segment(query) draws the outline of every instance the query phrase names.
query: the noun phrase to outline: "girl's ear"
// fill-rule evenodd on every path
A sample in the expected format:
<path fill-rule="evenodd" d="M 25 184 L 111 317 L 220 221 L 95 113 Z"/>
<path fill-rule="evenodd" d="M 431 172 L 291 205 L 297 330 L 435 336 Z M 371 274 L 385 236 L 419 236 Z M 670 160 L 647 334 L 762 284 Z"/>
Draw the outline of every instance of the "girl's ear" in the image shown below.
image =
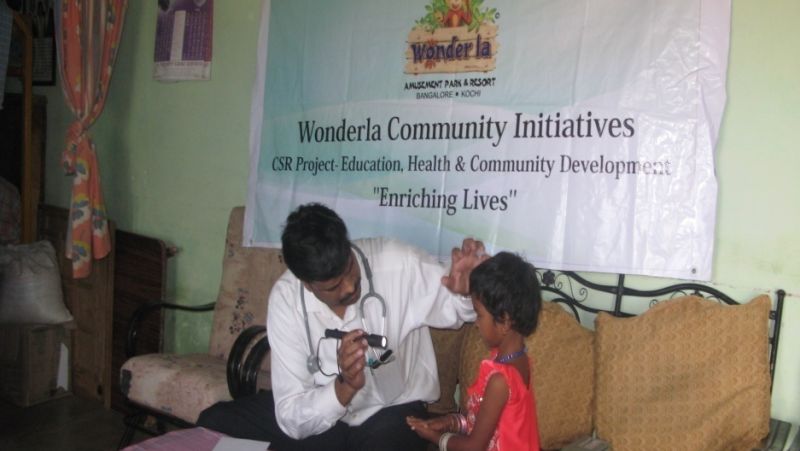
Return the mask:
<path fill-rule="evenodd" d="M 506 313 L 508 312 L 504 313 L 501 320 L 497 322 L 499 328 L 501 332 L 505 334 L 505 333 L 509 332 L 512 328 L 512 322 L 510 317 L 508 313 Z"/>

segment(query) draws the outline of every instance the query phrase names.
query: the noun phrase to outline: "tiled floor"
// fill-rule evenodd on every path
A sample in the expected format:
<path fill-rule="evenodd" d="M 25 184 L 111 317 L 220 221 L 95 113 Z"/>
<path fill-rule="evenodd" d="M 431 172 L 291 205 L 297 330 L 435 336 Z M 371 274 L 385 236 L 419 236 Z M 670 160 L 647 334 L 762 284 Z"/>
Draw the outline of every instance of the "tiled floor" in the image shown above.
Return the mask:
<path fill-rule="evenodd" d="M 123 424 L 123 416 L 120 412 L 104 409 L 101 403 L 94 401 L 70 395 L 64 397 L 26 408 L 19 407 L 0 400 L 0 450 L 53 450 L 98 451 L 116 450 L 120 438 L 125 428 Z M 134 438 L 134 443 L 149 437 L 138 432 Z"/>

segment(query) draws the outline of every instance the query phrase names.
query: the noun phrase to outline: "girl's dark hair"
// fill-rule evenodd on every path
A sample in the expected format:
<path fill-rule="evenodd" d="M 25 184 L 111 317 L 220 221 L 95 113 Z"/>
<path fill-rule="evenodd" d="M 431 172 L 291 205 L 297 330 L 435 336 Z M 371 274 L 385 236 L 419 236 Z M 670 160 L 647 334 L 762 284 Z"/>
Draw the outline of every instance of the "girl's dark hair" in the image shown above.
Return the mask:
<path fill-rule="evenodd" d="M 542 303 L 540 286 L 537 280 L 534 267 L 517 255 L 507 252 L 500 252 L 477 266 L 470 274 L 470 294 L 479 299 L 496 321 L 500 322 L 507 313 L 512 325 L 512 329 L 527 337 L 534 332 L 538 323 L 538 318 Z"/>
<path fill-rule="evenodd" d="M 351 246 L 346 226 L 340 217 L 332 210 L 326 206 L 318 203 L 310 203 L 299 207 L 289 214 L 281 237 L 283 258 L 290 271 L 303 282 L 314 282 L 328 280 L 343 274 L 347 267 L 351 253 Z"/>

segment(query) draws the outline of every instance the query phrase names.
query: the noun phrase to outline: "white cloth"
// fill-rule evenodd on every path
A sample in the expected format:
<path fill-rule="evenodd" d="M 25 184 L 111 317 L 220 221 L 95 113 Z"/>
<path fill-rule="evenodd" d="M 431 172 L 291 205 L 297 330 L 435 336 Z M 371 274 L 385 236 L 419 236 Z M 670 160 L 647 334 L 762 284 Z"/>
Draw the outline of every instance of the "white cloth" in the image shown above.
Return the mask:
<path fill-rule="evenodd" d="M 423 251 L 393 240 L 376 238 L 354 241 L 365 254 L 372 270 L 374 290 L 385 298 L 386 306 L 386 335 L 396 360 L 375 370 L 366 369 L 366 385 L 357 393 L 348 407 L 343 407 L 337 400 L 334 389 L 337 340 L 325 339 L 318 341 L 327 327 L 347 331 L 364 328 L 368 333 L 380 333 L 383 323 L 379 301 L 372 299 L 364 304 L 366 328 L 362 324 L 358 302 L 348 307 L 342 319 L 308 290 L 304 290 L 312 347 L 316 353 L 318 342 L 321 369 L 330 376 L 317 372 L 312 375 L 307 369 L 309 348 L 300 296 L 301 282 L 288 270 L 273 286 L 269 301 L 267 331 L 271 347 L 271 377 L 278 424 L 290 436 L 298 439 L 325 432 L 339 420 L 356 426 L 384 407 L 418 400 L 432 402 L 439 398 L 439 384 L 435 356 L 428 327 L 455 328 L 475 317 L 471 301 L 454 294 L 441 284 L 441 278 L 448 270 Z M 368 292 L 369 286 L 363 263 L 359 257 L 362 296 Z"/>

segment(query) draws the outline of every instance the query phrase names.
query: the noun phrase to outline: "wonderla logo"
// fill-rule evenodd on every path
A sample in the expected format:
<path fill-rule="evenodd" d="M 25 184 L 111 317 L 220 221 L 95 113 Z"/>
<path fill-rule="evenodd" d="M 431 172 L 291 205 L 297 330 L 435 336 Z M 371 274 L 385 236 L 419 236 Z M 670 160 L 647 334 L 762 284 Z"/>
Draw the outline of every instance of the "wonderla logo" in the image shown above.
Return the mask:
<path fill-rule="evenodd" d="M 497 49 L 497 27 L 494 22 L 499 16 L 495 8 L 481 8 L 484 0 L 433 0 L 425 7 L 427 14 L 419 20 L 409 34 L 406 55 L 405 74 L 476 72 L 487 72 L 495 69 Z"/>

